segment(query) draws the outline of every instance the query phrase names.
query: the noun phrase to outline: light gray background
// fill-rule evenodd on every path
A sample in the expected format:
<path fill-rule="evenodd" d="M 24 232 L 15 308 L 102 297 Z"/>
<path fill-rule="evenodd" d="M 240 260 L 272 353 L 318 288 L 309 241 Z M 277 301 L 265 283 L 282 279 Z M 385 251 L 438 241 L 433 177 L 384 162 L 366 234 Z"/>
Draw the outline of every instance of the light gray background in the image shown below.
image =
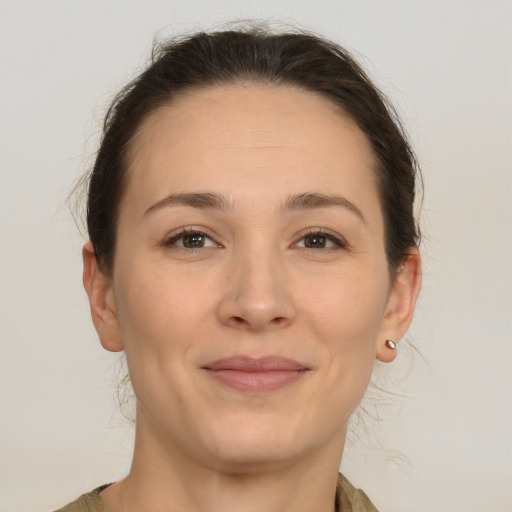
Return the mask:
<path fill-rule="evenodd" d="M 64 203 L 74 180 L 88 164 L 98 139 L 101 119 L 112 95 L 146 60 L 154 36 L 199 29 L 239 18 L 272 18 L 310 28 L 351 47 L 384 91 L 396 102 L 414 143 L 425 173 L 426 195 L 423 211 L 425 276 L 423 292 L 411 336 L 425 360 L 402 353 L 399 365 L 377 369 L 396 377 L 386 386 L 408 396 L 386 399 L 379 425 L 369 421 L 370 435 L 359 428 L 342 467 L 355 484 L 363 487 L 383 512 L 512 511 L 512 299 L 511 167 L 512 117 L 512 3 L 506 0 L 350 1 L 318 0 L 214 1 L 56 1 L 0 0 L 0 203 L 1 213 L 0 318 L 0 512 L 47 511 L 104 482 L 118 478 L 128 470 L 133 432 L 116 411 L 114 357 L 102 351 L 93 331 L 81 282 L 81 239 Z"/>

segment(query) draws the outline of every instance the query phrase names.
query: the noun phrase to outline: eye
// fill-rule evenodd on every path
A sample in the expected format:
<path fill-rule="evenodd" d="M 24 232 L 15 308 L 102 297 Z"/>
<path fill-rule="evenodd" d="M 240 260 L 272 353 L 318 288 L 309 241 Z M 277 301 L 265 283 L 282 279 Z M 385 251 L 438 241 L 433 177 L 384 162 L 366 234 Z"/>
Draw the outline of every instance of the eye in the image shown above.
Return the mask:
<path fill-rule="evenodd" d="M 323 249 L 332 249 L 345 248 L 347 244 L 344 240 L 333 235 L 319 231 L 317 232 L 312 232 L 308 233 L 297 243 L 297 247 L 316 250 Z"/>
<path fill-rule="evenodd" d="M 209 247 L 219 247 L 209 236 L 202 232 L 190 230 L 184 230 L 174 235 L 165 241 L 165 246 L 175 246 L 186 249 L 199 249 Z"/>

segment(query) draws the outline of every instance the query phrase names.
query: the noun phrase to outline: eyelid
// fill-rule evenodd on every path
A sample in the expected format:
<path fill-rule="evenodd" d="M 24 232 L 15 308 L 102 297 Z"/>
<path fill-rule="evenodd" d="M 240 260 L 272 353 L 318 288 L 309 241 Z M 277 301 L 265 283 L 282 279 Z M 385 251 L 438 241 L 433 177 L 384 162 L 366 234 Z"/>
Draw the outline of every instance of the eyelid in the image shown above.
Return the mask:
<path fill-rule="evenodd" d="M 324 228 L 308 228 L 298 234 L 291 246 L 296 246 L 307 237 L 316 235 L 324 237 L 329 241 L 336 245 L 336 247 L 315 249 L 306 247 L 303 248 L 312 251 L 331 251 L 344 249 L 346 250 L 351 247 L 344 237 L 337 233 L 334 233 Z M 190 226 L 184 226 L 176 230 L 164 238 L 162 245 L 169 247 L 172 246 L 190 251 L 201 250 L 212 246 L 193 248 L 187 248 L 176 245 L 176 241 L 187 235 L 199 234 L 210 240 L 217 247 L 224 247 L 216 241 L 214 236 L 210 235 L 205 228 L 201 228 Z"/>
<path fill-rule="evenodd" d="M 191 251 L 204 249 L 212 246 L 193 248 L 186 248 L 178 245 L 177 246 L 175 242 L 187 235 L 199 234 L 210 240 L 217 247 L 222 247 L 222 245 L 217 242 L 214 237 L 207 233 L 204 228 L 199 228 L 187 226 L 179 228 L 171 234 L 166 236 L 161 244 L 167 247 L 174 246 L 181 249 L 184 249 L 190 252 Z"/>
<path fill-rule="evenodd" d="M 326 248 L 316 249 L 304 247 L 305 249 L 313 251 L 323 251 L 347 249 L 350 247 L 348 243 L 344 237 L 337 233 L 334 233 L 324 228 L 306 228 L 308 229 L 298 234 L 295 242 L 291 245 L 295 246 L 305 238 L 308 236 L 320 235 L 335 244 L 338 247 L 332 248 Z"/>

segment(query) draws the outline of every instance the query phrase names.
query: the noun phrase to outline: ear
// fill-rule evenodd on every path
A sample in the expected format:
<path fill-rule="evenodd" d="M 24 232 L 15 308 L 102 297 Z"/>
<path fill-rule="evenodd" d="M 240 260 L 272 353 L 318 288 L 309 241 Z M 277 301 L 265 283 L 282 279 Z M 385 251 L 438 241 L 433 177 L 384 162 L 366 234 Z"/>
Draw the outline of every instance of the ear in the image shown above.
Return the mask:
<path fill-rule="evenodd" d="M 102 345 L 107 351 L 117 352 L 123 350 L 124 348 L 121 338 L 114 294 L 112 286 L 112 279 L 104 274 L 100 269 L 95 254 L 94 249 L 91 242 L 87 242 L 84 246 L 82 251 L 83 259 L 83 284 L 88 296 L 90 305 L 92 319 Z"/>
<path fill-rule="evenodd" d="M 400 271 L 392 285 L 391 291 L 388 300 L 385 315 L 377 345 L 376 355 L 377 359 L 383 362 L 391 362 L 396 358 L 397 350 L 390 348 L 386 345 L 386 340 L 389 339 L 398 342 L 406 333 L 412 320 L 416 302 L 421 288 L 421 259 L 420 254 L 417 248 L 411 248 L 408 257 L 401 267 Z"/>

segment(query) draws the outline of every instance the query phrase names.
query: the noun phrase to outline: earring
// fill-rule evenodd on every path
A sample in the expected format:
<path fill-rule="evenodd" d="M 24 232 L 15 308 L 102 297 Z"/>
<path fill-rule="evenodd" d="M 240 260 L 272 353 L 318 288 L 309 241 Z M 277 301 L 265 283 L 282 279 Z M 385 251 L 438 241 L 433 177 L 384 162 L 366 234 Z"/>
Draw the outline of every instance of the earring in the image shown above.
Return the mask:
<path fill-rule="evenodd" d="M 385 341 L 385 345 L 389 348 L 393 350 L 396 350 L 397 348 L 397 343 L 394 341 L 390 339 L 388 339 Z"/>

